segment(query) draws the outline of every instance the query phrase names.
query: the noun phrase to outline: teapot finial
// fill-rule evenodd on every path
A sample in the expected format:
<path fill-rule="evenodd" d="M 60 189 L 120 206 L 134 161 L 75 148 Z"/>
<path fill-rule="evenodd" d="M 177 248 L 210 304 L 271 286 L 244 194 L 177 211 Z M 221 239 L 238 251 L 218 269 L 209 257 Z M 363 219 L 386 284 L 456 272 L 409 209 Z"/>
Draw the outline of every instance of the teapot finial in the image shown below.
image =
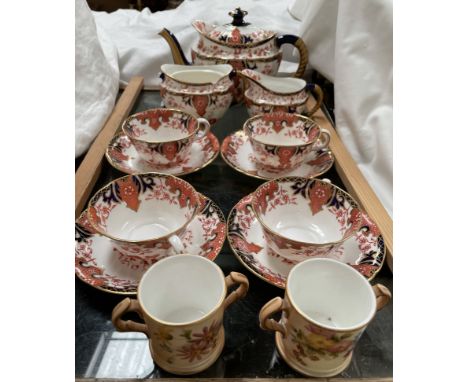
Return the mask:
<path fill-rule="evenodd" d="M 251 23 L 247 23 L 243 20 L 244 16 L 248 14 L 248 12 L 243 10 L 239 7 L 238 7 L 234 10 L 229 12 L 229 14 L 232 18 L 233 16 L 233 22 L 232 20 L 231 25 L 236 26 L 243 26 L 248 25 Z"/>

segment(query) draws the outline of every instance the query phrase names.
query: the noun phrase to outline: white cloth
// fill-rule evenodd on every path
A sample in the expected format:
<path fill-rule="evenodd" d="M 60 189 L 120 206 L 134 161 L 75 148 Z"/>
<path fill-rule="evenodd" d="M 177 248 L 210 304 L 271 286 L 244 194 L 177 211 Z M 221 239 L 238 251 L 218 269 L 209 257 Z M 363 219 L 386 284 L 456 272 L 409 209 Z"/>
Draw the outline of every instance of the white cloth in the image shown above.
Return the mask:
<path fill-rule="evenodd" d="M 336 127 L 341 139 L 364 175 L 391 216 L 393 215 L 393 25 L 392 0 L 356 0 L 352 1 L 334 0 L 298 0 L 289 7 L 289 12 L 302 21 L 299 34 L 304 40 L 309 49 L 309 64 L 334 83 L 335 97 L 335 113 Z"/>
<path fill-rule="evenodd" d="M 102 127 L 114 106 L 118 90 L 119 76 L 117 51 L 106 32 L 96 27 L 92 14 L 85 0 L 75 0 L 75 157 L 79 156 L 85 152 Z"/>
<path fill-rule="evenodd" d="M 174 62 L 168 44 L 158 33 L 164 28 L 168 29 L 176 36 L 184 51 L 186 56 L 190 61 L 190 48 L 198 42 L 199 35 L 192 26 L 191 22 L 197 19 L 218 25 L 229 23 L 232 19 L 227 13 L 237 7 L 248 10 L 245 20 L 256 26 L 274 30 L 281 34 L 297 34 L 301 23 L 292 17 L 287 11 L 287 5 L 295 0 L 273 0 L 186 0 L 178 7 L 171 10 L 152 13 L 147 7 L 141 11 L 121 9 L 111 13 L 101 12 L 93 12 L 97 25 L 103 28 L 113 39 L 119 53 L 120 83 L 125 86 L 133 75 L 140 75 L 144 77 L 144 85 L 146 89 L 158 89 L 160 82 L 159 75 L 161 64 Z M 293 56 L 293 48 L 284 44 L 284 58 L 280 70 L 286 72 L 294 72 L 297 67 L 297 57 Z"/>

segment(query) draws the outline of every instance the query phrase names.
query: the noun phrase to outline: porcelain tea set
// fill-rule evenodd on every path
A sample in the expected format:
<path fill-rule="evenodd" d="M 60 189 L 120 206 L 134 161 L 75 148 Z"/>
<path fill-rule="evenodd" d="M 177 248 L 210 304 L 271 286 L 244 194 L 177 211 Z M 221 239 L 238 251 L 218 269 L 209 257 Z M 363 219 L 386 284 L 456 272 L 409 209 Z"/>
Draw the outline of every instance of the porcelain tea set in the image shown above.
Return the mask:
<path fill-rule="evenodd" d="M 198 373 L 214 363 L 224 347 L 223 313 L 227 307 L 248 293 L 249 281 L 243 274 L 232 272 L 226 277 L 214 261 L 227 237 L 233 253 L 250 272 L 285 291 L 284 299 L 278 297 L 265 304 L 259 313 L 260 328 L 274 331 L 278 352 L 292 368 L 308 376 L 328 377 L 338 374 L 349 365 L 356 342 L 377 311 L 387 303 L 391 295 L 384 286 L 368 283 L 381 268 L 385 255 L 384 242 L 377 227 L 350 195 L 326 179 L 316 178 L 333 166 L 333 155 L 328 148 L 331 135 L 311 118 L 320 105 L 323 96 L 319 86 L 309 85 L 300 78 L 275 78 L 281 58 L 281 44 L 291 43 L 298 47 L 301 57 L 296 77 L 302 76 L 307 60 L 307 50 L 301 39 L 292 35 L 278 36 L 274 32 L 253 27 L 244 21 L 245 12 L 238 8 L 229 14 L 234 18 L 231 24 L 216 26 L 196 21 L 192 24 L 201 36 L 191 53 L 194 64 L 189 66 L 175 37 L 167 29 L 160 33 L 170 43 L 175 63 L 161 66 L 161 94 L 165 107 L 146 110 L 128 117 L 107 148 L 106 156 L 112 166 L 129 175 L 116 179 L 96 192 L 76 223 L 75 271 L 81 280 L 103 291 L 138 297 L 121 301 L 111 314 L 116 330 L 142 332 L 148 336 L 152 358 L 163 370 L 182 375 Z M 202 169 L 215 159 L 219 151 L 227 164 L 246 175 L 267 180 L 252 193 L 239 201 L 231 211 L 227 223 L 219 207 L 187 182 L 177 177 Z M 232 102 L 245 102 L 250 116 L 241 130 L 228 136 L 220 146 L 213 132 L 220 128 L 219 121 Z M 137 312 L 145 323 L 123 320 L 121 316 L 130 311 Z M 308 114 L 305 105 L 312 92 L 318 102 Z M 270 318 L 275 312 L 283 312 L 280 322 Z"/>

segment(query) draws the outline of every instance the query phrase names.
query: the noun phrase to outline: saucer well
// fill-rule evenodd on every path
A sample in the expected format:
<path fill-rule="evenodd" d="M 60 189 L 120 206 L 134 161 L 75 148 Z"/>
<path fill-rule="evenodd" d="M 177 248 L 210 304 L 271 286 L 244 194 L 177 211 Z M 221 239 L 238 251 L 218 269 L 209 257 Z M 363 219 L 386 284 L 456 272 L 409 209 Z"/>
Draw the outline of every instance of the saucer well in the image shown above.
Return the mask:
<path fill-rule="evenodd" d="M 294 264 L 268 249 L 261 225 L 251 207 L 252 193 L 242 199 L 234 206 L 229 215 L 227 224 L 228 228 L 227 238 L 231 248 L 235 255 L 246 268 L 258 277 L 271 284 L 283 289 L 285 288 L 287 276 Z M 362 224 L 355 235 L 346 241 L 331 255 L 325 256 L 348 264 L 357 270 L 369 280 L 373 279 L 383 265 L 385 257 L 385 247 L 383 238 L 374 222 L 363 212 Z"/>
<path fill-rule="evenodd" d="M 205 137 L 194 141 L 186 158 L 178 165 L 165 168 L 152 164 L 141 159 L 133 144 L 127 136 L 122 132 L 113 137 L 108 146 L 106 152 L 106 158 L 113 167 L 122 172 L 129 174 L 133 174 L 149 172 L 153 172 L 167 174 L 176 176 L 185 175 L 199 170 L 205 167 L 213 161 L 217 156 L 219 152 L 219 141 L 212 133 L 208 133 Z"/>
<path fill-rule="evenodd" d="M 311 178 L 319 176 L 325 173 L 333 166 L 334 160 L 334 154 L 329 150 L 321 150 L 316 158 L 307 160 L 297 168 L 291 171 L 273 172 L 258 168 L 254 159 L 254 153 L 248 137 L 241 129 L 225 138 L 221 147 L 221 155 L 224 161 L 232 168 L 246 175 L 257 178 L 267 180 L 288 176 L 297 176 Z"/>
<path fill-rule="evenodd" d="M 76 276 L 86 283 L 103 291 L 117 294 L 132 295 L 136 294 L 138 282 L 147 268 L 153 264 L 151 257 L 131 256 L 121 254 L 113 245 L 111 240 L 98 234 L 92 227 L 87 218 L 86 209 L 77 220 L 75 224 L 75 270 Z M 226 222 L 221 210 L 215 203 L 204 195 L 200 194 L 203 201 L 203 206 L 200 213 L 188 226 L 181 239 L 188 254 L 196 254 L 214 260 L 220 252 L 226 237 Z"/>

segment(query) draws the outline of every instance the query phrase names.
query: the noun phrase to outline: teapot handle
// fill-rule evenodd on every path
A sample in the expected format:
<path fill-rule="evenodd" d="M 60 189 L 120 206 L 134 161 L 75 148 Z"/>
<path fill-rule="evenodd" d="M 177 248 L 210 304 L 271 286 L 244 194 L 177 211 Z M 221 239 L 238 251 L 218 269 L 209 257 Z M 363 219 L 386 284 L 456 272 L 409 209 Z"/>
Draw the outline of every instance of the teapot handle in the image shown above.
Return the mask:
<path fill-rule="evenodd" d="M 300 37 L 293 35 L 286 34 L 281 36 L 277 37 L 276 42 L 278 48 L 285 44 L 291 44 L 295 46 L 299 51 L 299 65 L 297 70 L 294 76 L 298 78 L 302 77 L 305 71 L 308 61 L 308 51 L 307 47 L 304 42 Z"/>

